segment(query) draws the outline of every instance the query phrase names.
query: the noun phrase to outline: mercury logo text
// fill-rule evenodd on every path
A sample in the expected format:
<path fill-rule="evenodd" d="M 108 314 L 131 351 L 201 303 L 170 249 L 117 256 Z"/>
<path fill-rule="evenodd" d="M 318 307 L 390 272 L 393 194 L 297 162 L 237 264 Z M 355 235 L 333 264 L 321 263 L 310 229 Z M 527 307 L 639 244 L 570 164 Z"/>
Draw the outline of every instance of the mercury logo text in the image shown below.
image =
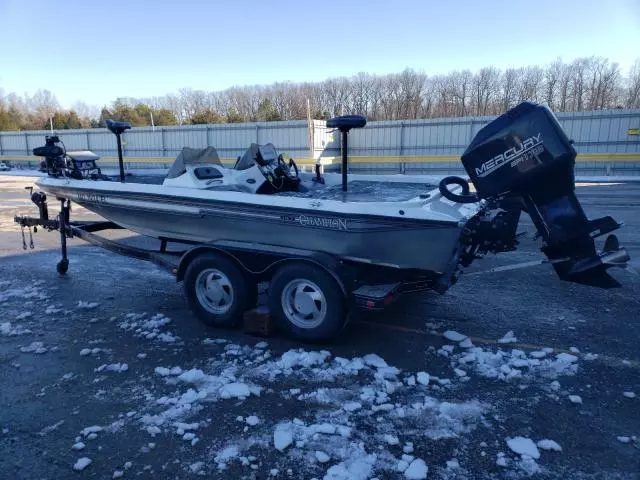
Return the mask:
<path fill-rule="evenodd" d="M 485 162 L 478 168 L 475 169 L 477 177 L 485 177 L 498 169 L 508 163 L 517 160 L 518 158 L 542 144 L 541 133 L 525 139 L 519 146 L 513 147 Z M 540 147 L 538 154 L 543 151 Z M 518 164 L 515 161 L 512 165 Z"/>

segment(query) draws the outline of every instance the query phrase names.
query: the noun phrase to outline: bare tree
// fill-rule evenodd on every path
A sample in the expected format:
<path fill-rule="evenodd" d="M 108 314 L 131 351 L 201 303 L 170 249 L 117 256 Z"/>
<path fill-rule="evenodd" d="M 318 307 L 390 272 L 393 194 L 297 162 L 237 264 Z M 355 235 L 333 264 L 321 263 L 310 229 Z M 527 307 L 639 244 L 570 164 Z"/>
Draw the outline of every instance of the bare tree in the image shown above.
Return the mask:
<path fill-rule="evenodd" d="M 53 93 L 45 89 L 39 89 L 28 101 L 29 111 L 34 114 L 43 125 L 49 119 L 53 117 L 56 112 L 61 109 L 57 99 Z"/>
<path fill-rule="evenodd" d="M 100 108 L 96 105 L 88 105 L 84 102 L 80 101 L 76 101 L 72 106 L 72 110 L 76 112 L 78 116 L 91 120 L 97 120 L 100 115 Z"/>
<path fill-rule="evenodd" d="M 279 82 L 269 85 L 236 86 L 222 91 L 207 91 L 185 88 L 165 96 L 144 98 L 121 97 L 113 101 L 112 108 L 127 107 L 139 110 L 140 105 L 159 110 L 168 110 L 181 123 L 225 120 L 232 122 L 285 119 L 306 119 L 308 100 L 313 118 L 325 118 L 343 113 L 362 114 L 373 120 L 425 118 L 499 114 L 523 100 L 543 101 L 556 111 L 577 111 L 624 107 L 640 109 L 640 58 L 624 78 L 618 65 L 603 57 L 575 58 L 570 64 L 558 59 L 544 67 L 532 66 L 502 70 L 489 66 L 476 71 L 462 70 L 430 77 L 425 73 L 407 68 L 403 72 L 379 75 L 361 72 L 352 77 L 330 78 L 324 81 L 303 83 Z M 0 88 L 0 113 L 11 114 L 13 128 L 42 128 L 48 118 L 63 111 L 52 92 L 41 89 L 31 97 L 3 93 Z M 83 124 L 88 124 L 88 118 L 98 118 L 97 107 L 79 101 L 72 106 Z"/>
<path fill-rule="evenodd" d="M 627 80 L 627 84 L 624 103 L 627 108 L 640 108 L 640 57 L 635 62 L 630 71 Z"/>
<path fill-rule="evenodd" d="M 544 74 L 542 68 L 538 67 L 526 67 L 520 70 L 520 76 L 518 99 L 520 101 L 528 100 L 533 101 L 538 101 L 540 95 Z"/>
<path fill-rule="evenodd" d="M 562 59 L 558 59 L 546 67 L 543 80 L 544 88 L 542 99 L 551 109 L 554 109 L 559 95 L 559 87 L 563 66 Z"/>
<path fill-rule="evenodd" d="M 498 90 L 500 73 L 495 67 L 485 67 L 480 70 L 473 78 L 472 82 L 473 86 L 473 100 L 476 115 L 487 115 L 490 111 L 491 105 L 495 103 Z"/>

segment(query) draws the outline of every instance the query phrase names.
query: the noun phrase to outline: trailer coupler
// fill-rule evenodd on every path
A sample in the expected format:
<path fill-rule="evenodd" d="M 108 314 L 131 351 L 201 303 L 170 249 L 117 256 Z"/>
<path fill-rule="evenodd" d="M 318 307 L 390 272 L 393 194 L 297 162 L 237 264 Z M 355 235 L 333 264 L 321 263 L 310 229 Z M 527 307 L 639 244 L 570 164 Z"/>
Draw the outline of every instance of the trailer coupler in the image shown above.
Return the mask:
<path fill-rule="evenodd" d="M 39 217 L 20 216 L 14 216 L 14 222 L 20 225 L 21 229 L 23 245 L 23 249 L 27 250 L 27 244 L 24 230 L 26 227 L 29 234 L 29 246 L 32 250 L 34 246 L 32 231 L 36 233 L 39 226 L 44 228 L 49 231 L 58 230 L 60 234 L 61 248 L 62 258 L 57 265 L 57 271 L 61 274 L 67 273 L 68 268 L 67 245 L 66 241 L 67 237 L 71 238 L 74 235 L 69 227 L 69 223 L 71 204 L 70 200 L 63 198 L 58 198 L 61 204 L 60 211 L 56 219 L 50 219 L 48 210 L 47 197 L 45 193 L 41 192 L 33 192 L 33 187 L 26 187 L 30 192 L 31 201 L 38 207 L 39 213 Z"/>

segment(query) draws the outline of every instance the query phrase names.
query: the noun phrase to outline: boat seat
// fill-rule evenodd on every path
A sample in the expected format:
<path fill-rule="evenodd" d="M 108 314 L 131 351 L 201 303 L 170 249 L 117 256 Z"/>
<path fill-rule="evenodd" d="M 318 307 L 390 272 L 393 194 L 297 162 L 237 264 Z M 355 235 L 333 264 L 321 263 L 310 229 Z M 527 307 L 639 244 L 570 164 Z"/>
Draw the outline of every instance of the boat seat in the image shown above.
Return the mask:
<path fill-rule="evenodd" d="M 108 129 L 114 134 L 119 135 L 125 131 L 132 128 L 130 123 L 121 121 L 115 121 L 108 119 L 105 122 Z"/>
<path fill-rule="evenodd" d="M 363 128 L 366 124 L 367 121 L 365 117 L 358 115 L 345 115 L 332 118 L 326 121 L 326 126 L 329 128 L 336 128 L 343 132 L 347 132 L 353 128 Z"/>

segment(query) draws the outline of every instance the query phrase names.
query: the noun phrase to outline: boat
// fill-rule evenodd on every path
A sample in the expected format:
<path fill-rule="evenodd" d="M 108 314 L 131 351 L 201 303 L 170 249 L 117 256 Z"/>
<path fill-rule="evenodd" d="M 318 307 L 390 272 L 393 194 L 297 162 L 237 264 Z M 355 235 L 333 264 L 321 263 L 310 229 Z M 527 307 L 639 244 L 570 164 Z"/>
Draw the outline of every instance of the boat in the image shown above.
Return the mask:
<path fill-rule="evenodd" d="M 128 123 L 107 121 L 107 127 L 116 135 L 120 162 L 120 178 L 104 176 L 96 162 L 99 157 L 91 152 L 66 152 L 55 136 L 47 138 L 45 146 L 34 149 L 34 154 L 45 158 L 47 174 L 35 183 L 44 193 L 56 198 L 77 203 L 118 226 L 161 241 L 192 245 L 195 250 L 207 247 L 238 262 L 240 269 L 256 275 L 259 269 L 248 264 L 247 252 L 270 258 L 262 271 L 276 272 L 280 261 L 312 259 L 316 266 L 335 278 L 343 293 L 352 293 L 362 288 L 422 282 L 422 288 L 444 292 L 455 283 L 462 269 L 486 254 L 516 250 L 518 243 L 517 227 L 522 212 L 530 215 L 541 241 L 541 250 L 562 280 L 606 288 L 620 285 L 607 271 L 611 266 L 626 267 L 629 257 L 611 232 L 622 226 L 609 216 L 589 221 L 574 193 L 574 174 L 576 151 L 552 112 L 546 106 L 524 101 L 481 129 L 460 159 L 470 179 L 453 176 L 444 178 L 435 186 L 402 176 L 388 177 L 348 175 L 348 136 L 351 130 L 366 127 L 365 117 L 349 115 L 329 119 L 326 126 L 340 131 L 342 144 L 342 173 L 302 172 L 293 159 L 287 159 L 271 144 L 252 144 L 231 168 L 223 165 L 214 147 L 199 149 L 184 147 L 160 185 L 125 181 L 120 138 L 130 127 Z M 317 280 L 307 282 L 314 294 L 303 295 L 305 289 L 281 293 L 281 316 L 286 317 L 286 294 L 300 300 L 289 304 L 290 309 L 308 309 L 322 291 Z M 68 209 L 54 226 L 64 232 L 70 215 Z M 593 238 L 608 234 L 602 252 L 597 252 Z M 47 196 L 34 199 L 41 211 Z"/>
<path fill-rule="evenodd" d="M 343 193 L 339 175 L 325 174 L 319 182 L 313 174 L 295 173 L 295 169 L 286 164 L 271 144 L 259 145 L 253 144 L 232 169 L 223 167 L 214 148 L 198 149 L 183 148 L 161 185 L 49 176 L 36 182 L 37 186 L 52 196 L 68 199 L 127 229 L 148 236 L 169 241 L 204 243 L 229 240 L 296 248 L 302 246 L 354 261 L 403 269 L 414 268 L 423 270 L 444 271 L 467 218 L 475 213 L 475 208 L 445 200 L 437 189 L 429 191 L 421 184 L 351 180 Z M 379 201 L 391 195 L 400 199 L 394 201 Z M 416 257 L 415 251 L 429 252 Z"/>

